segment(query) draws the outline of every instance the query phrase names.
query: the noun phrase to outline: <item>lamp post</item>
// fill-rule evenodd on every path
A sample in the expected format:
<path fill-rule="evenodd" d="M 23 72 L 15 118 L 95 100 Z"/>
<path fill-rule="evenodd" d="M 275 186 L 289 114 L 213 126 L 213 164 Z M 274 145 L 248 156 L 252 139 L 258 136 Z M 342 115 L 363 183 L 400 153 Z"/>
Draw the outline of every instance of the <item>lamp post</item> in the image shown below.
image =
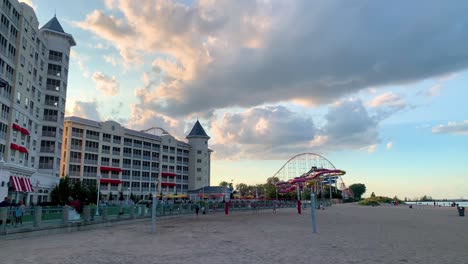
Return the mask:
<path fill-rule="evenodd" d="M 98 173 L 96 178 L 97 180 L 97 197 L 96 210 L 96 214 L 94 215 L 99 216 L 99 202 L 100 196 L 99 198 L 100 194 L 100 181 L 101 175 L 99 174 Z"/>
<path fill-rule="evenodd" d="M 155 184 L 155 190 L 154 194 L 152 198 L 152 233 L 155 233 L 156 231 L 156 211 L 157 207 L 156 204 L 157 200 L 158 186 L 159 181 L 160 180 L 156 179 Z"/>
<path fill-rule="evenodd" d="M 36 180 L 35 196 L 36 198 L 36 205 L 37 205 L 39 200 L 38 197 L 38 187 L 40 183 L 40 181 L 38 180 Z"/>
<path fill-rule="evenodd" d="M 129 204 L 129 199 L 131 191 L 131 189 L 129 186 L 127 189 L 127 198 L 126 196 L 127 200 L 126 198 L 127 202 L 127 207 Z"/>

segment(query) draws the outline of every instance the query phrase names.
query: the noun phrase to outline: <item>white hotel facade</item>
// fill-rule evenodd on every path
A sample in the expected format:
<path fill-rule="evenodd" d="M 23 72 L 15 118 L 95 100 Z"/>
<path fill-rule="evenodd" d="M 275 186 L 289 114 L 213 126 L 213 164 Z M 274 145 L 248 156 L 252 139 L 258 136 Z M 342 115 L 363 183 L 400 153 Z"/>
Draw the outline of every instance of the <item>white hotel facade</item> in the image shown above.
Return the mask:
<path fill-rule="evenodd" d="M 147 197 L 151 194 L 186 194 L 190 190 L 201 188 L 210 184 L 210 169 L 211 151 L 208 147 L 209 136 L 205 132 L 198 120 L 187 136 L 187 142 L 179 141 L 164 130 L 157 128 L 151 129 L 145 132 L 128 129 L 113 121 L 99 122 L 77 117 L 66 117 L 64 125 L 63 144 L 60 173 L 61 177 L 67 176 L 73 181 L 79 180 L 88 185 L 96 185 L 99 179 L 101 193 L 107 200 L 111 194 L 115 200 L 121 192 L 126 199 L 130 194 Z M 162 130 L 162 134 L 151 133 L 152 130 Z"/>
<path fill-rule="evenodd" d="M 33 9 L 25 3 L 20 3 L 16 0 L 0 0 L 0 163 L 0 198 L 7 196 L 17 201 L 22 200 L 29 204 L 48 200 L 51 191 L 59 180 L 60 174 L 62 139 L 67 87 L 70 47 L 77 45 L 72 35 L 65 32 L 55 16 L 39 29 L 39 23 Z"/>

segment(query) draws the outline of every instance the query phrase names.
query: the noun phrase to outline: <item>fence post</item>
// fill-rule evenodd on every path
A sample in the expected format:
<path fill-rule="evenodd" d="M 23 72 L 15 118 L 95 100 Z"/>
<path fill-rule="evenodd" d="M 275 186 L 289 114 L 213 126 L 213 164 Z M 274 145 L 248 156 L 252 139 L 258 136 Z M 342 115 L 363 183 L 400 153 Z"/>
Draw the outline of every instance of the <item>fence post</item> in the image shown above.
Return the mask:
<path fill-rule="evenodd" d="M 84 206 L 83 211 L 83 216 L 84 222 L 85 224 L 89 224 L 90 220 L 91 211 L 89 206 Z"/>
<path fill-rule="evenodd" d="M 105 205 L 102 209 L 102 218 L 103 220 L 107 220 L 108 218 L 108 207 L 106 206 Z"/>
<path fill-rule="evenodd" d="M 3 230 L 5 230 L 7 217 L 8 213 L 8 207 L 4 207 L 0 208 L 0 222 L 2 226 L 3 224 Z"/>
<path fill-rule="evenodd" d="M 42 207 L 38 206 L 35 206 L 34 208 L 33 223 L 33 227 L 39 227 L 41 222 L 42 216 Z"/>
<path fill-rule="evenodd" d="M 69 206 L 66 205 L 62 207 L 62 223 L 65 224 L 68 222 L 69 218 Z"/>
<path fill-rule="evenodd" d="M 130 215 L 131 219 L 135 219 L 135 206 L 133 205 L 131 205 L 129 209 L 130 209 Z"/>

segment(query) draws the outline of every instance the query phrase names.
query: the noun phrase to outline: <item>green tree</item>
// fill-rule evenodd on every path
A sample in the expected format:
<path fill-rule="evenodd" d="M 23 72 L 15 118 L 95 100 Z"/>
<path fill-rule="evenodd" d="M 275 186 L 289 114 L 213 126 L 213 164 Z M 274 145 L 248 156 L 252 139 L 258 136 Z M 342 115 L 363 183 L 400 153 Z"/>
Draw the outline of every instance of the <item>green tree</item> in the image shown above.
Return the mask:
<path fill-rule="evenodd" d="M 240 183 L 236 185 L 236 189 L 239 190 L 241 196 L 245 196 L 247 193 L 248 195 L 249 187 L 248 185 L 243 183 Z"/>
<path fill-rule="evenodd" d="M 370 197 L 375 198 L 376 196 L 374 192 L 372 192 Z"/>
<path fill-rule="evenodd" d="M 431 196 L 424 195 L 424 196 L 420 198 L 420 201 L 432 201 L 433 200 Z"/>
<path fill-rule="evenodd" d="M 229 187 L 229 183 L 227 181 L 223 181 L 219 183 L 219 186 L 222 187 Z"/>
<path fill-rule="evenodd" d="M 360 200 L 362 195 L 366 192 L 366 186 L 364 184 L 360 183 L 356 183 L 349 186 L 349 188 L 352 192 L 354 194 L 354 198 Z"/>

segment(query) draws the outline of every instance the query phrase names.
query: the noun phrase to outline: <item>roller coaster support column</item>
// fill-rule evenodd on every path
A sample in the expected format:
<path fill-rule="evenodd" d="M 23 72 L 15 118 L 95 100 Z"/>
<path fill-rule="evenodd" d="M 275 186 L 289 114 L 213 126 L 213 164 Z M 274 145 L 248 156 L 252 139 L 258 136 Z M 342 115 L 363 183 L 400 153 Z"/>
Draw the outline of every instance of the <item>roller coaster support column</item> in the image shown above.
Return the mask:
<path fill-rule="evenodd" d="M 329 187 L 330 186 L 329 190 L 330 192 L 330 205 L 331 207 L 333 202 L 332 197 L 332 183 L 330 179 Z"/>
<path fill-rule="evenodd" d="M 313 233 L 317 233 L 316 218 L 316 212 L 315 195 L 312 191 L 311 193 L 311 198 L 310 196 L 311 204 L 311 213 L 312 223 Z"/>
<path fill-rule="evenodd" d="M 301 214 L 302 209 L 301 206 L 301 202 L 299 199 L 297 202 L 297 208 L 298 214 Z"/>
<path fill-rule="evenodd" d="M 225 203 L 225 214 L 228 215 L 229 213 L 229 205 L 227 201 Z"/>

